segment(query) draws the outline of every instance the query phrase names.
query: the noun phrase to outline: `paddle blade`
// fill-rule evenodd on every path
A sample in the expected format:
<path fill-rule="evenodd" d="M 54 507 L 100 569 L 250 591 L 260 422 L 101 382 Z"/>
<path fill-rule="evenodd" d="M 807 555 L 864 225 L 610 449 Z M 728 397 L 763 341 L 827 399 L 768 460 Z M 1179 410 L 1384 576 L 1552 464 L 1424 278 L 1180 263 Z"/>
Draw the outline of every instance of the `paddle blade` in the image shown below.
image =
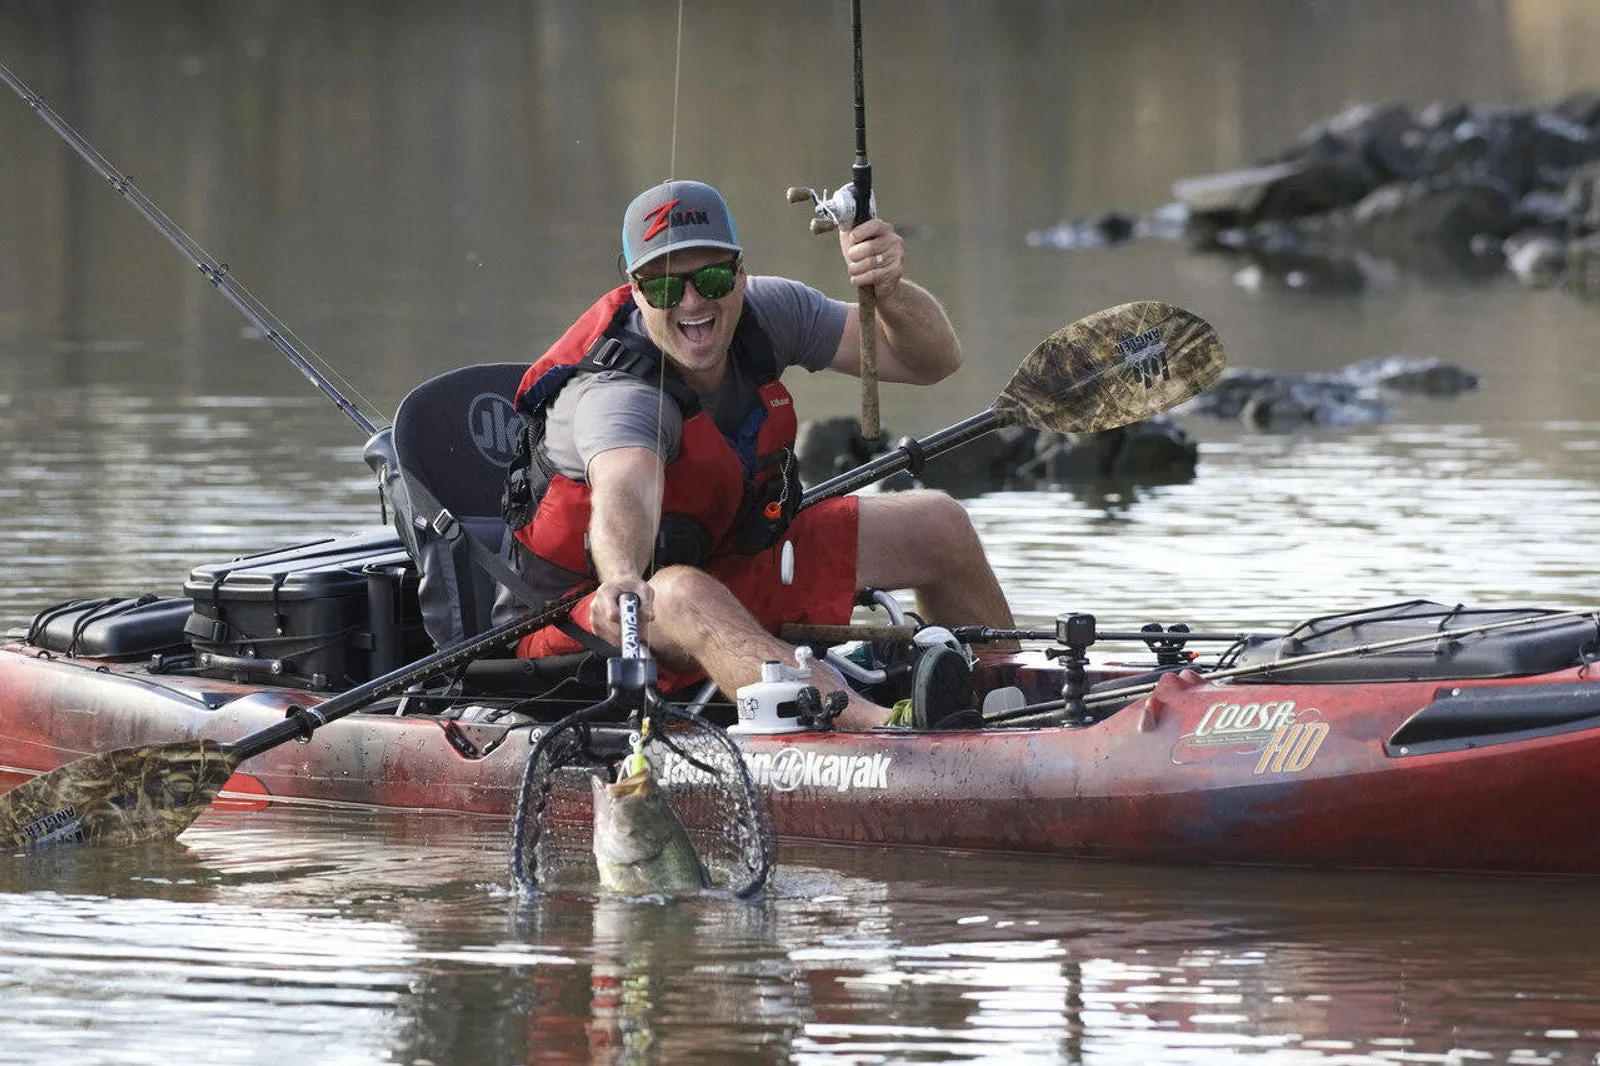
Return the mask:
<path fill-rule="evenodd" d="M 0 796 L 0 848 L 13 850 L 81 843 L 131 844 L 177 836 L 207 809 L 232 773 L 239 760 L 213 741 L 190 742 L 120 749 L 79 759 L 23 784 Z"/>
<path fill-rule="evenodd" d="M 1171 408 L 1199 393 L 1219 375 L 1225 364 L 1223 347 L 1211 325 L 1192 313 L 1161 301 L 1138 301 L 1100 311 L 1051 334 L 1029 354 L 992 408 L 1006 422 L 1061 433 L 1097 432 L 1131 424 Z"/>

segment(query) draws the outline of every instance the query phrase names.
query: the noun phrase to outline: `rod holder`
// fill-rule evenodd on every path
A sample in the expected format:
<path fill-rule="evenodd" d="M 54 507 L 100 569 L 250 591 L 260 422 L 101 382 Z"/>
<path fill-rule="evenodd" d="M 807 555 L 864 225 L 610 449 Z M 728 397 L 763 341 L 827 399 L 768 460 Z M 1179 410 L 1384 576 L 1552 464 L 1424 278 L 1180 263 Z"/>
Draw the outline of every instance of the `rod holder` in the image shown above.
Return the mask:
<path fill-rule="evenodd" d="M 1095 721 L 1085 702 L 1088 689 L 1085 667 L 1087 663 L 1087 650 L 1097 639 L 1095 616 L 1086 612 L 1059 615 L 1056 620 L 1056 640 L 1065 647 L 1050 650 L 1049 656 L 1062 659 L 1064 671 L 1062 695 L 1064 712 L 1063 720 L 1066 725 L 1079 726 L 1091 724 Z"/>

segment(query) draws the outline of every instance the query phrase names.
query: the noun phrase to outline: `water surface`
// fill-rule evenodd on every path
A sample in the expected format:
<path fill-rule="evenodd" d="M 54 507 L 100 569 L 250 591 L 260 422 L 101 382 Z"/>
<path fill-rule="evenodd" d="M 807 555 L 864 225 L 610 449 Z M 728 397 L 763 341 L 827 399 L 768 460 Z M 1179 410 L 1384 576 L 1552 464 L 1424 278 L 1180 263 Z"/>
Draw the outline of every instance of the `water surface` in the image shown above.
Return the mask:
<path fill-rule="evenodd" d="M 1497 879 L 1105 866 L 998 857 L 786 847 L 773 893 L 755 906 L 710 899 L 669 907 L 570 895 L 523 908 L 507 890 L 505 827 L 496 821 L 278 808 L 209 816 L 171 848 L 0 861 L 0 1060 L 22 1062 L 888 1062 L 1592 1062 L 1600 1047 L 1592 989 L 1594 885 Z M 1325 611 L 1397 599 L 1582 606 L 1597 599 L 1592 547 L 1600 519 L 1600 385 L 1595 304 L 1505 279 L 1379 269 L 1360 292 L 1256 284 L 1238 263 L 1158 241 L 1070 255 L 1025 244 L 1027 232 L 1111 208 L 1153 210 L 1177 178 L 1250 164 L 1350 102 L 1546 104 L 1600 82 L 1600 17 L 1586 0 L 1451 2 L 1224 0 L 1059 4 L 887 0 L 866 5 L 870 143 L 883 211 L 909 234 L 912 275 L 944 299 L 967 347 L 967 367 L 934 390 L 886 389 L 884 419 L 894 432 L 925 434 L 983 409 L 1038 339 L 1084 314 L 1134 298 L 1165 298 L 1212 320 L 1236 364 L 1311 372 L 1387 354 L 1441 357 L 1481 375 L 1481 391 L 1451 400 L 1407 399 L 1387 424 L 1286 436 L 1189 419 L 1202 456 L 1192 482 L 1158 487 L 1058 486 L 990 493 L 966 501 L 1023 621 L 1084 609 L 1121 629 L 1154 619 L 1214 628 L 1279 627 Z M 832 238 L 813 239 L 783 189 L 845 181 L 852 151 L 847 5 L 684 4 L 682 74 L 674 88 L 678 6 L 634 3 L 60 4 L 20 0 L 0 11 L 0 56 L 283 320 L 371 418 L 383 422 L 412 384 L 464 362 L 529 359 L 615 278 L 616 218 L 632 192 L 673 172 L 715 181 L 732 201 L 753 265 L 847 295 Z M 316 392 L 25 107 L 0 98 L 0 514 L 9 544 L 0 625 L 72 595 L 177 591 L 192 566 L 381 521 L 359 429 Z M 804 415 L 849 412 L 856 385 L 824 378 L 794 383 Z"/>

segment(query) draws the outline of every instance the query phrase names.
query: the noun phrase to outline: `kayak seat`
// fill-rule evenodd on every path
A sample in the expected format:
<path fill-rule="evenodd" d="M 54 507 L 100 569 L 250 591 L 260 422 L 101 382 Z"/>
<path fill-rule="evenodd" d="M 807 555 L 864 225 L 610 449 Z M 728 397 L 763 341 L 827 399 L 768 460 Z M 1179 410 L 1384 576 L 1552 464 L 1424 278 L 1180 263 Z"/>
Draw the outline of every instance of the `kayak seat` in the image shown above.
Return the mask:
<path fill-rule="evenodd" d="M 365 446 L 363 458 L 375 473 L 399 534 L 420 571 L 418 591 L 425 629 L 437 647 L 445 647 L 488 630 L 498 587 L 515 576 L 508 563 L 511 538 L 501 515 L 501 493 L 522 421 L 512 403 L 526 365 L 517 362 L 464 366 L 433 378 L 414 388 L 401 402 L 392 426 L 376 433 Z"/>

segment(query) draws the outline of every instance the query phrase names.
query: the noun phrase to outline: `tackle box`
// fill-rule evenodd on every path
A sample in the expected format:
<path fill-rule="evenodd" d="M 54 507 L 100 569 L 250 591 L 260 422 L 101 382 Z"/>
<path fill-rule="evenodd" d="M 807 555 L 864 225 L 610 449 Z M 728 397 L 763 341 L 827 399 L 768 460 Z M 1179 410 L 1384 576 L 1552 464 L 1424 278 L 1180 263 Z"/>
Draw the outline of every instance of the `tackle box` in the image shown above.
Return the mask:
<path fill-rule="evenodd" d="M 184 630 L 195 653 L 197 667 L 239 680 L 302 685 L 321 690 L 338 690 L 379 677 L 431 651 L 418 604 L 416 569 L 396 532 L 386 528 L 194 568 L 183 588 L 193 607 Z"/>

